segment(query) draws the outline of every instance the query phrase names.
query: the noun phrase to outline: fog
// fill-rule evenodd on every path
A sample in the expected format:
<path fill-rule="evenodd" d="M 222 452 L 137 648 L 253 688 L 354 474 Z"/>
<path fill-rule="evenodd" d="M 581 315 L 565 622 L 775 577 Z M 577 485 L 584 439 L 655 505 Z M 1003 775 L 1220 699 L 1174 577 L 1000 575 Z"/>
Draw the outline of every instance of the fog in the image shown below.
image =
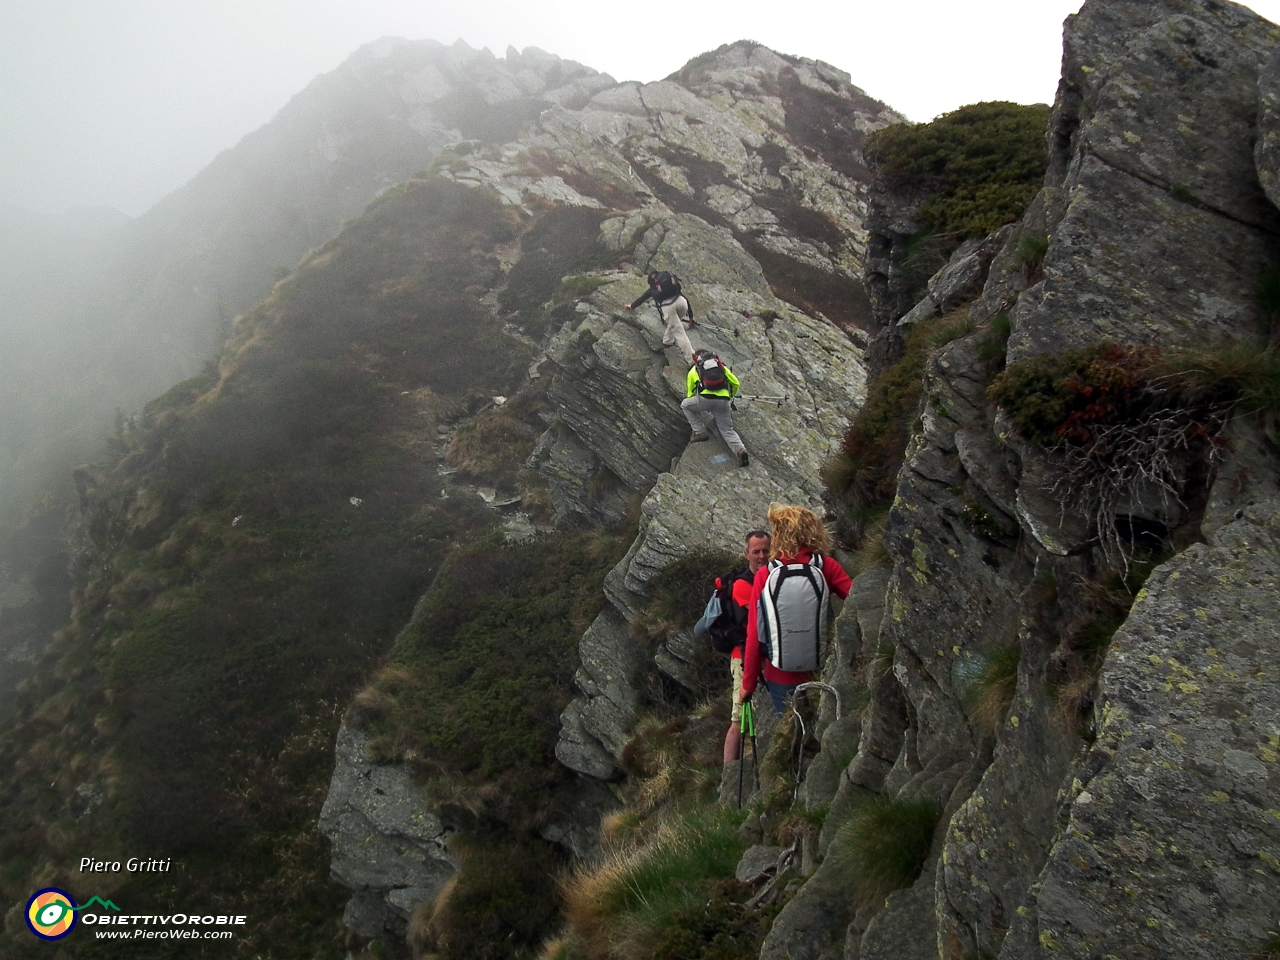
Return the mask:
<path fill-rule="evenodd" d="M 1057 84 L 1062 19 L 1079 6 L 1079 0 L 1003 0 L 870 2 L 745 0 L 732 6 L 700 0 L 675 6 L 607 4 L 562 0 L 530 4 L 506 0 L 469 4 L 408 0 L 193 0 L 178 5 L 160 0 L 52 0 L 32 5 L 6 0 L 0 7 L 0 129 L 19 132 L 0 141 L 0 201 L 55 214 L 72 205 L 108 205 L 135 217 L 188 180 L 220 151 L 263 123 L 314 76 L 334 68 L 360 45 L 384 35 L 466 42 L 501 56 L 508 47 L 533 45 L 625 80 L 656 81 L 698 54 L 737 39 L 753 39 L 777 50 L 827 61 L 847 71 L 870 94 L 918 121 L 976 100 L 1050 101 Z"/>

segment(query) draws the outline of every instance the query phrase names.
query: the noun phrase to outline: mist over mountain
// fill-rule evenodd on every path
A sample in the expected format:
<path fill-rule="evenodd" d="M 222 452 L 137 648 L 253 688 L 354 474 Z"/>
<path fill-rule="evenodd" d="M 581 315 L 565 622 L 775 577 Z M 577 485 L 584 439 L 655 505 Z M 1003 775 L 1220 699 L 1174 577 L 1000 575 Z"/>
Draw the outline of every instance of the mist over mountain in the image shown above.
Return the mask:
<path fill-rule="evenodd" d="M 131 222 L 108 211 L 74 211 L 62 218 L 39 218 L 16 209 L 3 211 L 0 319 L 0 372 L 6 415 L 0 442 L 0 511 L 48 474 L 85 455 L 110 426 L 117 406 L 128 414 L 172 383 L 196 372 L 214 356 L 235 317 L 250 307 L 309 250 L 319 246 L 379 193 L 426 167 L 443 145 L 465 139 L 502 143 L 547 105 L 563 102 L 578 104 L 610 80 L 589 69 L 534 50 L 500 60 L 468 46 L 386 39 L 362 47 L 336 70 L 318 78 L 283 107 L 272 121 L 220 155 L 189 183 Z"/>
<path fill-rule="evenodd" d="M 111 210 L 77 209 L 59 217 L 40 217 L 14 207 L 0 212 L 0 476 L 0 581 L 13 597 L 29 597 L 30 511 L 24 504 L 39 492 L 55 497 L 39 510 L 59 512 L 73 501 L 70 468 L 98 453 L 104 441 L 147 401 L 214 360 L 236 317 L 257 302 L 311 250 L 321 245 L 380 193 L 427 167 L 445 144 L 503 142 L 552 104 L 580 105 L 612 80 L 588 68 L 533 49 L 499 59 L 465 45 L 387 38 L 360 48 L 339 68 L 314 80 L 266 125 L 220 155 L 189 183 L 133 221 Z M 0 664 L 32 641 L 11 636 L 16 619 L 0 617 Z M 54 540 L 39 555 L 67 549 Z M 46 612 L 65 606 L 60 599 L 49 598 Z"/>

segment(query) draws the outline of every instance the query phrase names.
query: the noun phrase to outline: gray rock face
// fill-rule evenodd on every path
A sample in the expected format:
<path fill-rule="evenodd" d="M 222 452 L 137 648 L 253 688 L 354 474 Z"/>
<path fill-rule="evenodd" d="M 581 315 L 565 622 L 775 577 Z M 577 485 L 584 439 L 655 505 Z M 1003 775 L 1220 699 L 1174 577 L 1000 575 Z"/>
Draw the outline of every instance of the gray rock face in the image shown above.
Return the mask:
<path fill-rule="evenodd" d="M 344 924 L 360 935 L 374 938 L 389 932 L 402 936 L 414 906 L 434 898 L 458 869 L 445 844 L 449 830 L 426 805 L 420 788 L 406 768 L 374 764 L 367 759 L 363 733 L 344 721 L 339 730 L 335 752 L 335 768 L 318 827 L 333 845 L 331 868 L 333 878 L 356 893 L 344 913 Z"/>
<path fill-rule="evenodd" d="M 617 211 L 601 223 L 600 243 L 634 262 L 634 271 L 603 272 L 609 282 L 578 303 L 576 313 L 550 340 L 538 375 L 552 378 L 548 393 L 558 421 L 531 461 L 548 477 L 558 514 L 608 519 L 582 491 L 602 469 L 617 480 L 620 493 L 643 493 L 640 538 L 606 580 L 607 609 L 584 637 L 577 681 L 581 696 L 565 710 L 557 757 L 586 777 L 611 778 L 636 713 L 643 674 L 657 667 L 679 682 L 690 683 L 688 638 L 644 654 L 626 628 L 646 604 L 652 579 L 673 561 L 701 548 L 734 549 L 745 530 L 762 525 L 768 504 L 776 499 L 821 508 L 822 489 L 816 473 L 865 395 L 861 334 L 842 332 L 819 311 L 829 309 L 783 289 L 779 269 L 850 284 L 859 297 L 866 173 L 830 140 L 834 130 L 852 141 L 897 118 L 827 66 L 777 55 L 752 44 L 736 44 L 686 76 L 645 86 L 626 84 L 600 92 L 582 111 L 548 110 L 530 136 L 494 155 L 451 166 L 447 175 L 530 210 L 548 201 Z M 699 323 L 689 332 L 694 347 L 714 349 L 742 381 L 744 393 L 776 399 L 739 401 L 734 424 L 751 454 L 751 467 L 742 470 L 720 439 L 686 448 L 689 430 L 678 406 L 685 393 L 686 360 L 662 344 L 663 329 L 652 306 L 630 313 L 625 306 L 645 290 L 639 276 L 653 268 L 680 274 Z M 827 128 L 806 127 L 809 110 L 833 111 Z M 818 230 L 797 230 L 796 223 L 826 224 Z M 550 162 L 563 172 L 537 176 Z"/>
<path fill-rule="evenodd" d="M 989 243 L 981 274 L 963 249 L 927 285 L 924 301 L 905 305 L 893 283 L 892 223 L 911 233 L 912 197 L 883 198 L 872 206 L 868 281 L 880 317 L 921 319 L 945 309 L 938 294 L 980 275 L 981 293 L 968 310 L 978 330 L 936 351 L 926 369 L 918 429 L 909 446 L 885 538 L 893 569 L 885 584 L 878 646 L 894 645 L 892 669 L 862 673 L 870 698 L 856 755 L 840 773 L 821 837 L 828 844 L 862 792 L 934 797 L 945 822 L 924 877 L 880 906 L 832 924 L 825 864 L 775 924 L 776 956 L 806 957 L 1089 957 L 1246 956 L 1261 950 L 1274 929 L 1278 820 L 1268 813 L 1277 797 L 1275 658 L 1277 456 L 1272 442 L 1248 424 L 1238 424 L 1203 516 L 1208 544 L 1191 547 L 1154 573 L 1112 646 L 1095 695 L 1096 743 L 1083 742 L 1059 679 L 1102 565 L 1088 519 L 1052 493 L 1057 467 L 985 403 L 984 326 L 1003 310 L 1013 319 L 1008 361 L 1109 340 L 1166 347 L 1200 344 L 1213 337 L 1256 338 L 1263 324 L 1253 290 L 1272 257 L 1279 213 L 1263 193 L 1277 182 L 1275 29 L 1234 4 L 1092 0 L 1068 23 L 1064 76 L 1050 131 L 1052 161 L 1045 188 L 1022 220 Z M 974 711 L 975 680 L 991 654 L 1015 644 L 1020 654 L 1013 700 L 992 734 Z M 1043 278 L 1030 287 L 1015 254 L 1020 238 L 1049 237 Z M 824 797 L 832 776 L 820 757 L 810 768 Z"/>
<path fill-rule="evenodd" d="M 611 605 L 584 638 L 578 684 L 583 697 L 568 708 L 558 757 L 578 772 L 600 777 L 600 755 L 581 742 L 579 730 L 593 735 L 606 752 L 617 758 L 626 741 L 638 704 L 635 693 L 651 660 L 641 657 L 623 622 L 637 617 L 651 591 L 650 582 L 668 565 L 698 548 L 733 549 L 746 530 L 763 525 L 768 503 L 777 500 L 821 508 L 818 469 L 866 392 L 859 348 L 831 324 L 802 314 L 763 291 L 762 277 L 743 290 L 745 267 L 726 276 L 723 265 L 749 262 L 733 238 L 686 215 L 672 220 L 652 259 L 681 274 L 708 280 L 694 288 L 703 322 L 690 333 L 695 347 L 714 348 L 751 394 L 787 398 L 783 403 L 740 400 L 734 424 L 751 454 L 752 465 L 744 471 L 720 440 L 684 447 L 690 431 L 677 407 L 683 392 L 685 367 L 672 350 L 662 355 L 657 315 L 627 315 L 624 304 L 642 290 L 634 281 L 610 284 L 593 295 L 578 325 L 565 326 L 548 354 L 557 371 L 551 396 L 575 398 L 564 405 L 573 433 L 632 487 L 650 490 L 641 505 L 643 530 L 636 544 L 605 581 Z M 659 651 L 659 661 L 679 682 L 682 651 Z M 664 453 L 668 459 L 661 473 L 658 461 Z"/>
<path fill-rule="evenodd" d="M 1122 342 L 1159 342 L 1168 347 L 1259 328 L 1261 320 L 1252 293 L 1270 259 L 1269 240 L 1280 228 L 1280 215 L 1263 193 L 1253 157 L 1259 117 L 1259 73 L 1275 44 L 1271 25 L 1239 5 L 1198 0 L 1154 3 L 1094 0 L 1066 24 L 1063 78 L 1048 137 L 1051 144 L 1049 246 L 1039 291 L 1019 303 L 1009 359 L 1085 345 L 1106 338 Z"/>
<path fill-rule="evenodd" d="M 1116 638 L 1102 675 L 1102 721 L 1097 740 L 1071 784 L 1067 823 L 1035 887 L 1031 910 L 1016 919 L 1002 958 L 1099 955 L 1204 957 L 1241 956 L 1263 949 L 1280 915 L 1275 893 L 1280 872 L 1280 767 L 1276 766 L 1280 742 L 1280 635 L 1280 500 L 1253 505 L 1204 544 L 1196 544 L 1155 573 Z"/>

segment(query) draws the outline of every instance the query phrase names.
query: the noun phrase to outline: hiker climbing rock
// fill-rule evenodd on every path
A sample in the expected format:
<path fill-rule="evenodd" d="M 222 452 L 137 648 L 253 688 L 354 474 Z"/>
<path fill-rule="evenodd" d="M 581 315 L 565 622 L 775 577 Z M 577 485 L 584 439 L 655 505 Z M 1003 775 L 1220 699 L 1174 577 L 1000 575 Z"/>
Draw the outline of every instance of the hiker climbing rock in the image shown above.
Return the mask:
<path fill-rule="evenodd" d="M 626 308 L 633 311 L 651 297 L 657 307 L 665 325 L 663 340 L 663 346 L 679 345 L 686 361 L 691 361 L 695 352 L 683 325 L 696 326 L 688 299 L 682 294 L 680 278 L 669 272 L 649 272 L 648 279 L 649 289 Z"/>
<path fill-rule="evenodd" d="M 739 381 L 717 355 L 708 350 L 700 350 L 693 354 L 693 364 L 686 377 L 686 397 L 681 406 L 693 432 L 689 442 L 708 441 L 709 436 L 699 414 L 707 412 L 712 414 L 721 437 L 736 454 L 740 466 L 749 466 L 749 455 L 734 427 L 731 399 L 739 392 Z"/>
<path fill-rule="evenodd" d="M 762 676 L 776 711 L 781 715 L 787 699 L 798 685 L 812 680 L 820 665 L 820 657 L 826 638 L 830 593 L 845 599 L 853 582 L 836 559 L 824 554 L 831 548 L 830 536 L 821 519 L 805 507 L 771 504 L 768 515 L 772 531 L 771 558 L 755 575 L 748 613 L 747 636 L 744 649 L 742 699 L 750 698 Z"/>

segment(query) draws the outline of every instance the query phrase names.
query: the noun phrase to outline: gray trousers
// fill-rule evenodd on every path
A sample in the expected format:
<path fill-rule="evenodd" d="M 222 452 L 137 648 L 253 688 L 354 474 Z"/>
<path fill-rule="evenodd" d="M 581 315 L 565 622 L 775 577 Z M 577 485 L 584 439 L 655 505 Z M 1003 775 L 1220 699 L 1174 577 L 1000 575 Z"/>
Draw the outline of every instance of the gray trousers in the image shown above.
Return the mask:
<path fill-rule="evenodd" d="M 686 362 L 692 363 L 693 349 L 683 322 L 688 319 L 690 311 L 688 300 L 682 295 L 669 302 L 657 304 L 665 325 L 663 340 L 664 346 L 678 345 L 683 352 Z"/>
<path fill-rule="evenodd" d="M 746 449 L 734 427 L 730 400 L 725 398 L 696 395 L 682 400 L 682 410 L 695 434 L 704 434 L 707 430 L 698 415 L 704 412 L 711 413 L 721 436 L 728 446 L 736 453 L 741 453 Z"/>

